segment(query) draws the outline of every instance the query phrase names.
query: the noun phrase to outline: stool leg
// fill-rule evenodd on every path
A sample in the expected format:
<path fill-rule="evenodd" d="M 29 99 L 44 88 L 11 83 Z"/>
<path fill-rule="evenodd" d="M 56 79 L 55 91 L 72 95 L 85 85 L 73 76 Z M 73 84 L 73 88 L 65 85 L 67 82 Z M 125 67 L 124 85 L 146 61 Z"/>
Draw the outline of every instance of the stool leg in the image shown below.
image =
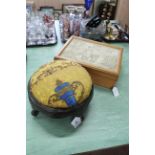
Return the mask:
<path fill-rule="evenodd" d="M 39 111 L 33 109 L 31 112 L 31 115 L 36 117 L 39 113 Z"/>

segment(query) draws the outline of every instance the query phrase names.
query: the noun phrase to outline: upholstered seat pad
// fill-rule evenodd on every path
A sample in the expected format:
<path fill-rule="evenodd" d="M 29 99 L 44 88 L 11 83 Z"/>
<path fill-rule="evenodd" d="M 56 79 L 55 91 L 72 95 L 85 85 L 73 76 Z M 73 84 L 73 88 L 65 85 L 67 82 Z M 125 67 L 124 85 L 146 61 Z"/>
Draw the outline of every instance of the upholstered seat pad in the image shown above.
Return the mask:
<path fill-rule="evenodd" d="M 67 108 L 71 106 L 73 106 L 77 104 L 82 104 L 82 103 L 90 94 L 92 86 L 92 81 L 90 76 L 86 70 L 78 64 L 70 61 L 62 60 L 56 60 L 39 68 L 39 70 L 34 73 L 31 78 L 30 83 L 30 90 L 34 98 L 40 103 L 46 106 L 52 107 L 55 108 Z"/>

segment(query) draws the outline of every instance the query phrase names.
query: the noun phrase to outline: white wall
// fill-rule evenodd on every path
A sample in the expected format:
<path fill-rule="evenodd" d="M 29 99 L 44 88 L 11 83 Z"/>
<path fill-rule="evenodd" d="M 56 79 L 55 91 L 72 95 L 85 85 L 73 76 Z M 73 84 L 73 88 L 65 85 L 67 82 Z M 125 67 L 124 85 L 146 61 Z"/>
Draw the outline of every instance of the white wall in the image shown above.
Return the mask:
<path fill-rule="evenodd" d="M 119 20 L 123 27 L 125 24 L 129 26 L 129 0 L 118 0 L 117 8 L 115 18 L 117 20 Z"/>

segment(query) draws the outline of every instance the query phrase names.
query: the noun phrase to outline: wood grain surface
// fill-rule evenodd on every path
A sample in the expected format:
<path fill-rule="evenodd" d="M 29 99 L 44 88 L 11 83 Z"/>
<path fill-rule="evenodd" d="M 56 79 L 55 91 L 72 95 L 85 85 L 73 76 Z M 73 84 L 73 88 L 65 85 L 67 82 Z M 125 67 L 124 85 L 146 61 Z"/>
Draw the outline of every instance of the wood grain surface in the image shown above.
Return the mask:
<path fill-rule="evenodd" d="M 123 49 L 119 47 L 104 43 L 102 43 L 88 39 L 85 39 L 80 37 L 72 36 L 63 47 L 60 51 L 59 54 L 54 58 L 57 59 L 66 59 L 77 62 L 87 69 L 87 70 L 90 74 L 92 78 L 94 84 L 108 88 L 112 88 L 116 82 L 119 76 L 120 71 L 121 67 L 122 55 Z M 76 60 L 76 59 L 64 56 L 65 51 L 70 45 L 74 40 L 84 41 L 84 42 L 81 42 L 81 47 L 83 43 L 84 48 L 86 48 L 84 45 L 84 43 L 88 43 L 88 42 L 95 46 L 95 45 L 99 45 L 103 46 L 103 51 L 105 46 L 115 50 L 116 48 L 118 52 L 118 56 L 116 64 L 114 69 L 110 69 L 102 67 L 100 67 L 96 64 L 97 65 L 92 64 L 92 62 L 87 63 L 89 62 L 88 61 L 84 62 L 86 61 Z M 75 51 L 73 47 L 73 56 L 75 56 Z M 77 46 L 76 49 L 77 52 L 79 50 Z M 98 57 L 101 57 L 103 55 L 98 55 Z M 85 54 L 84 51 L 83 54 Z"/>

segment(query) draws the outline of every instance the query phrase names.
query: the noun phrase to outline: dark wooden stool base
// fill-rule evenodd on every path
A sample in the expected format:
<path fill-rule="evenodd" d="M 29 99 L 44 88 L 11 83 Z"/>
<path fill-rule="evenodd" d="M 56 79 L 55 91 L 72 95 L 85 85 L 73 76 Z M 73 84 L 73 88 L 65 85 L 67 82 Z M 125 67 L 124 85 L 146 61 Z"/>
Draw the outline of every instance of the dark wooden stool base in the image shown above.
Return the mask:
<path fill-rule="evenodd" d="M 38 102 L 33 95 L 29 90 L 30 90 L 30 81 L 28 87 L 28 92 L 29 100 L 31 104 L 32 108 L 31 114 L 35 117 L 38 116 L 39 112 L 41 112 L 49 116 L 49 117 L 56 118 L 63 118 L 69 116 L 71 116 L 73 120 L 76 117 L 80 117 L 83 122 L 84 118 L 84 115 L 83 115 L 85 111 L 93 96 L 93 93 L 94 87 L 92 86 L 91 92 L 88 98 L 86 98 L 83 102 L 83 103 L 75 105 L 77 106 L 66 108 L 67 109 L 59 108 L 54 108 L 46 106 Z"/>

